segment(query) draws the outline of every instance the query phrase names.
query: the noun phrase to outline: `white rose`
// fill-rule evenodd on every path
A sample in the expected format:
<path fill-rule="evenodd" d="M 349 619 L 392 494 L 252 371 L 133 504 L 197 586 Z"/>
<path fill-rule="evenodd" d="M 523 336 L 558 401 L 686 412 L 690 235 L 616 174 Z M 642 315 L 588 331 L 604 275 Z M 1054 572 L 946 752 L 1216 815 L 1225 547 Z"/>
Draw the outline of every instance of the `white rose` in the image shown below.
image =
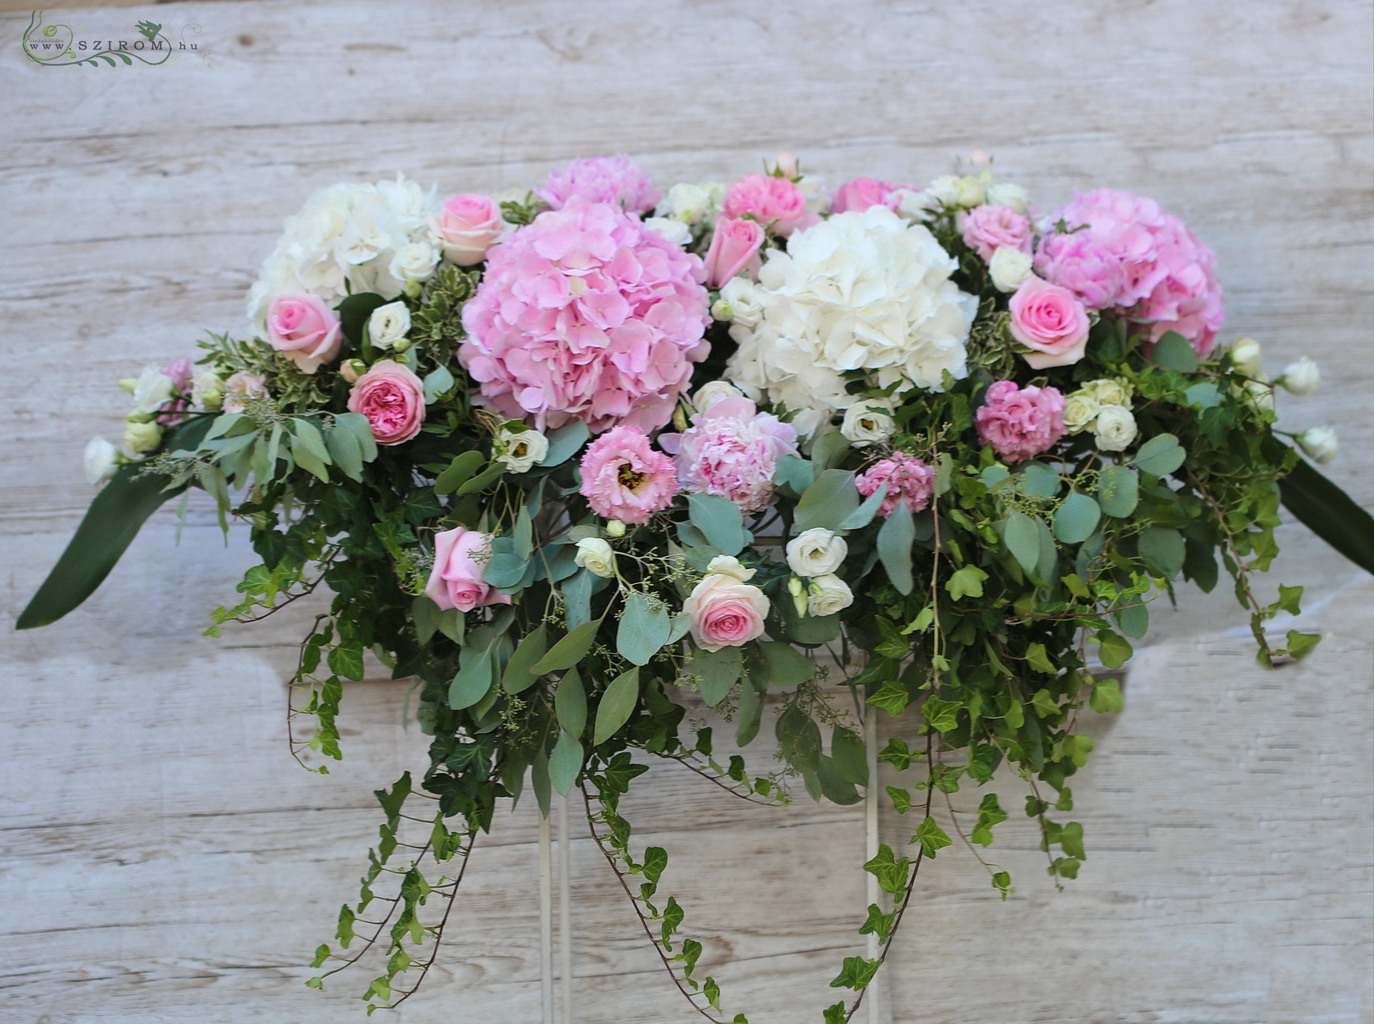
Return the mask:
<path fill-rule="evenodd" d="M 616 576 L 614 551 L 606 540 L 596 537 L 588 537 L 577 542 L 577 550 L 574 560 L 576 565 L 589 571 L 595 575 L 605 578 L 611 578 Z"/>
<path fill-rule="evenodd" d="M 372 346 L 385 351 L 390 349 L 405 338 L 411 327 L 411 314 L 405 303 L 397 301 L 377 307 L 370 315 L 368 323 L 369 336 Z"/>
<path fill-rule="evenodd" d="M 130 451 L 141 454 L 155 451 L 161 443 L 163 430 L 155 421 L 141 423 L 137 422 L 126 422 L 123 439 L 125 445 Z"/>
<path fill-rule="evenodd" d="M 720 291 L 721 301 L 728 304 L 728 319 L 733 323 L 752 330 L 762 321 L 764 314 L 763 295 L 756 283 L 746 276 L 737 276 L 725 284 Z"/>
<path fill-rule="evenodd" d="M 872 444 L 885 441 L 895 433 L 895 425 L 892 416 L 892 402 L 887 399 L 866 399 L 854 403 L 846 409 L 840 431 L 843 436 L 857 447 L 866 447 Z"/>
<path fill-rule="evenodd" d="M 836 575 L 828 574 L 813 579 L 808 587 L 809 603 L 809 613 L 818 616 L 833 614 L 853 604 L 853 594 L 849 586 Z"/>
<path fill-rule="evenodd" d="M 1023 215 L 1027 215 L 1029 208 L 1028 194 L 1022 186 L 1008 183 L 999 183 L 991 186 L 987 189 L 987 202 L 991 204 L 1004 205 Z"/>
<path fill-rule="evenodd" d="M 103 438 L 94 436 L 86 446 L 83 457 L 84 471 L 89 483 L 93 486 L 111 479 L 119 468 L 121 461 L 121 454 L 118 448 Z"/>
<path fill-rule="evenodd" d="M 1101 408 L 1101 404 L 1088 389 L 1083 389 L 1070 394 L 1065 400 L 1064 415 L 1064 426 L 1069 432 L 1078 433 L 1090 428 L 1093 424 Z"/>
<path fill-rule="evenodd" d="M 735 386 L 725 381 L 717 380 L 707 382 L 692 395 L 691 401 L 694 408 L 699 412 L 704 412 L 721 399 L 741 397 L 741 393 Z"/>
<path fill-rule="evenodd" d="M 997 246 L 987 266 L 993 286 L 1003 293 L 1014 293 L 1026 279 L 1032 275 L 1032 256 L 1012 246 Z"/>
<path fill-rule="evenodd" d="M 643 222 L 645 228 L 653 231 L 673 244 L 684 247 L 690 244 L 692 237 L 691 230 L 687 223 L 674 218 L 650 217 Z"/>
<path fill-rule="evenodd" d="M 712 210 L 713 202 L 710 185 L 687 183 L 680 183 L 671 187 L 655 211 L 656 218 L 671 218 L 688 225 L 702 222 Z"/>
<path fill-rule="evenodd" d="M 735 556 L 721 555 L 713 558 L 707 567 L 707 575 L 720 575 L 729 576 L 741 582 L 748 582 L 755 574 L 757 570 L 744 567 Z"/>
<path fill-rule="evenodd" d="M 823 528 L 810 528 L 786 544 L 786 558 L 790 569 L 800 577 L 820 577 L 832 574 L 840 567 L 848 551 L 847 542 L 834 532 Z"/>
<path fill-rule="evenodd" d="M 1320 372 L 1317 362 L 1305 356 L 1287 366 L 1278 381 L 1290 392 L 1298 397 L 1309 397 L 1316 393 L 1320 384 Z"/>
<path fill-rule="evenodd" d="M 1130 410 L 1122 406 L 1108 405 L 1101 408 L 1097 415 L 1095 423 L 1095 436 L 1097 447 L 1104 451 L 1122 451 L 1133 442 L 1138 433 L 1138 428 L 1134 417 Z"/>
<path fill-rule="evenodd" d="M 539 431 L 531 429 L 520 431 L 513 431 L 506 427 L 501 427 L 494 442 L 495 459 L 514 473 L 523 473 L 528 471 L 548 454 L 549 439 Z"/>
<path fill-rule="evenodd" d="M 134 406 L 140 412 L 153 413 L 173 397 L 174 381 L 155 367 L 148 366 L 137 379 L 133 390 Z"/>
<path fill-rule="evenodd" d="M 1303 452 L 1320 464 L 1330 463 L 1338 451 L 1338 440 L 1336 432 L 1330 427 L 1310 428 L 1296 436 L 1296 440 Z"/>
<path fill-rule="evenodd" d="M 1251 337 L 1243 337 L 1235 342 L 1230 349 L 1231 360 L 1236 369 L 1248 376 L 1257 377 L 1261 371 L 1261 361 L 1262 355 L 1260 343 Z"/>
<path fill-rule="evenodd" d="M 427 281 L 433 274 L 441 255 L 440 250 L 426 242 L 411 242 L 399 248 L 390 263 L 388 271 L 392 277 L 401 282 L 418 281 Z"/>
<path fill-rule="evenodd" d="M 1101 405 L 1116 405 L 1129 407 L 1134 393 L 1134 387 L 1128 382 L 1121 379 L 1100 379 L 1091 382 L 1084 386 L 1084 390 L 1089 391 Z"/>

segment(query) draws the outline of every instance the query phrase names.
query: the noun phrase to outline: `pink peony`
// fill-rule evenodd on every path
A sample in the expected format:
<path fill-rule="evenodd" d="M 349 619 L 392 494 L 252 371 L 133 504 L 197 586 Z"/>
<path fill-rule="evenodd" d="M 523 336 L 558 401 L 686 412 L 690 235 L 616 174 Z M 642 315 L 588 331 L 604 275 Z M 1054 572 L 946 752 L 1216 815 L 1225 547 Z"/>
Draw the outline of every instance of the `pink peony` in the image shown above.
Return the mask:
<path fill-rule="evenodd" d="M 773 479 L 778 457 L 798 454 L 795 429 L 768 413 L 758 412 L 754 403 L 744 396 L 720 398 L 692 417 L 690 428 L 680 435 L 660 435 L 659 442 L 664 449 L 675 454 L 678 480 L 686 491 L 724 496 L 737 504 L 746 514 L 760 512 L 772 503 L 774 495 Z"/>
<path fill-rule="evenodd" d="M 172 381 L 174 394 L 182 397 L 174 397 L 162 405 L 162 413 L 155 418 L 158 423 L 167 426 L 178 424 L 185 419 L 185 411 L 190 405 L 189 397 L 193 375 L 193 368 L 190 358 L 183 357 L 159 371 Z"/>
<path fill-rule="evenodd" d="M 512 598 L 486 583 L 483 577 L 483 566 L 489 554 L 492 535 L 457 527 L 435 535 L 435 560 L 425 591 L 440 609 L 456 609 L 465 613 L 481 605 L 512 604 Z"/>
<path fill-rule="evenodd" d="M 790 235 L 793 231 L 819 222 L 819 218 L 806 210 L 806 196 L 798 185 L 788 179 L 769 175 L 753 174 L 736 181 L 726 191 L 722 205 L 725 216 L 732 218 L 750 217 L 782 236 Z"/>
<path fill-rule="evenodd" d="M 1134 318 L 1150 324 L 1150 340 L 1174 329 L 1189 339 L 1199 356 L 1210 352 L 1224 317 L 1221 287 L 1215 276 L 1215 256 L 1178 218 L 1162 210 L 1155 201 L 1120 191 L 1101 189 L 1082 195 L 1050 216 L 1051 223 L 1065 222 L 1069 234 L 1049 233 L 1042 239 L 1035 266 L 1046 279 L 1075 291 L 1092 308 L 1118 307 L 1129 310 Z"/>
<path fill-rule="evenodd" d="M 885 206 L 896 211 L 900 201 L 896 194 L 898 187 L 885 181 L 866 178 L 855 178 L 840 187 L 835 197 L 831 212 L 836 213 L 855 211 L 861 212 L 875 206 Z"/>
<path fill-rule="evenodd" d="M 673 461 L 664 453 L 653 450 L 645 433 L 638 426 L 622 425 L 607 432 L 589 445 L 581 461 L 581 491 L 597 515 L 635 525 L 645 523 L 652 514 L 668 507 L 678 489 Z"/>
<path fill-rule="evenodd" d="M 417 436 L 425 417 L 424 387 L 422 381 L 407 367 L 392 360 L 382 360 L 376 363 L 353 384 L 347 403 L 349 411 L 363 414 L 368 420 L 374 437 L 380 445 L 398 445 Z"/>
<path fill-rule="evenodd" d="M 765 230 L 756 220 L 720 217 L 716 222 L 711 242 L 705 260 L 706 283 L 712 287 L 720 287 L 747 269 L 752 276 L 760 266 L 759 252 L 765 239 Z"/>
<path fill-rule="evenodd" d="M 572 161 L 565 166 L 552 169 L 543 188 L 534 193 L 554 210 L 561 210 L 575 197 L 591 203 L 608 203 L 631 213 L 643 213 L 655 207 L 661 195 L 652 189 L 649 178 L 624 154 L 611 157 L 597 157 Z"/>
<path fill-rule="evenodd" d="M 272 347 L 294 362 L 305 373 L 313 375 L 321 364 L 333 360 L 338 354 L 342 341 L 342 330 L 339 318 L 319 297 L 311 294 L 288 294 L 278 296 L 272 301 L 267 318 L 268 340 Z"/>
<path fill-rule="evenodd" d="M 507 226 L 498 205 L 491 198 L 478 194 L 459 194 L 443 201 L 440 213 L 431 219 L 431 228 L 442 244 L 446 258 L 457 266 L 472 266 L 484 260 L 488 249 L 499 240 Z"/>
<path fill-rule="evenodd" d="M 1012 380 L 994 382 L 985 392 L 985 403 L 975 414 L 978 433 L 981 441 L 992 446 L 997 455 L 1008 462 L 1022 462 L 1049 449 L 1064 433 L 1064 398 L 1056 388 L 1029 386 L 1020 389 Z"/>
<path fill-rule="evenodd" d="M 1016 341 L 1034 351 L 1022 355 L 1032 368 L 1041 369 L 1075 363 L 1083 357 L 1091 325 L 1085 309 L 1076 295 L 1067 289 L 1031 275 L 1020 285 L 1009 301 L 1011 317 L 1010 331 Z"/>
<path fill-rule="evenodd" d="M 699 648 L 713 652 L 727 646 L 740 646 L 761 636 L 764 631 L 764 622 L 771 604 L 761 589 L 741 580 L 737 575 L 725 573 L 710 573 L 699 582 L 685 601 L 683 609 L 688 615 L 693 638 Z"/>
<path fill-rule="evenodd" d="M 873 464 L 855 480 L 856 487 L 863 496 L 871 496 L 884 482 L 889 487 L 879 506 L 877 516 L 890 517 L 900 504 L 906 506 L 910 512 L 918 512 L 928 507 L 934 492 L 935 469 L 916 457 L 896 450 L 892 455 Z"/>
<path fill-rule="evenodd" d="M 705 357 L 704 329 L 709 320 L 702 261 L 613 206 L 574 199 L 562 210 L 545 212 L 490 251 L 484 279 L 461 313 L 467 338 L 460 343 L 460 361 L 481 387 L 484 403 L 508 418 L 531 418 L 540 431 L 580 418 L 596 433 L 626 421 L 651 431 L 670 420 L 678 393 L 690 380 L 693 363 Z"/>
<path fill-rule="evenodd" d="M 1031 250 L 1032 230 L 1029 218 L 1007 206 L 999 204 L 986 204 L 958 214 L 958 222 L 964 242 L 979 255 L 984 262 L 990 261 L 995 250 L 1000 247 L 1009 247 L 1029 254 Z"/>

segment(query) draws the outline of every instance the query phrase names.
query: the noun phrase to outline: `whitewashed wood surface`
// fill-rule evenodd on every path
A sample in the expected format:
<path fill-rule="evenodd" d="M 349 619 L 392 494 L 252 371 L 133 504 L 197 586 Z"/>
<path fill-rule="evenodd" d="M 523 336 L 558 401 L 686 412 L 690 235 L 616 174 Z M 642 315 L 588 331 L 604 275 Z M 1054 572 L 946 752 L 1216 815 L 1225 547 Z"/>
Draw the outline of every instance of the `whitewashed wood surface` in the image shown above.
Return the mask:
<path fill-rule="evenodd" d="M 362 976 L 308 992 L 304 963 L 354 889 L 378 820 L 369 792 L 423 762 L 424 739 L 404 722 L 404 684 L 375 681 L 348 688 L 344 762 L 326 779 L 302 772 L 287 756 L 282 708 L 300 617 L 207 640 L 198 634 L 251 559 L 241 536 L 222 545 L 204 503 L 193 503 L 179 547 L 172 513 L 160 513 L 89 605 L 48 630 L 18 634 L 8 628 L 67 540 L 89 498 L 79 458 L 91 434 L 117 436 L 127 401 L 114 379 L 190 352 L 201 329 L 239 330 L 244 292 L 284 219 L 315 186 L 405 173 L 448 193 L 537 184 L 549 164 L 580 155 L 628 151 L 661 181 L 737 177 L 783 148 L 835 182 L 860 174 L 923 182 L 981 146 L 1046 209 L 1081 189 L 1105 184 L 1153 195 L 1218 250 L 1230 317 L 1227 335 L 1260 337 L 1271 373 L 1301 354 L 1318 358 L 1327 380 L 1319 399 L 1282 401 L 1285 425 L 1337 424 L 1344 449 L 1328 472 L 1367 507 L 1374 505 L 1373 89 L 1371 4 L 1315 0 L 773 4 L 515 1 L 502 3 L 223 3 L 70 11 L 64 20 L 117 39 L 138 18 L 199 24 L 210 68 L 36 68 L 18 52 L 27 14 L 0 14 L 0 211 L 0 475 L 0 651 L 0 1021 L 66 1023 L 342 1022 L 362 1018 Z M 1328 635 L 1307 663 L 1260 670 L 1227 594 L 1180 593 L 1130 670 L 1125 714 L 1091 723 L 1099 750 L 1073 786 L 1091 854 L 1079 880 L 1056 894 L 1028 826 L 1009 821 L 991 853 L 1015 874 L 1017 894 L 1002 904 L 979 867 L 956 846 L 930 865 L 881 990 L 892 1022 L 1156 1022 L 1365 1024 L 1374 1018 L 1374 700 L 1374 583 L 1293 524 L 1273 579 L 1308 587 L 1306 624 Z M 669 881 L 724 984 L 726 1006 L 758 1023 L 817 1021 L 841 957 L 861 953 L 863 822 L 858 808 L 750 808 L 667 766 L 630 803 L 641 838 L 670 848 Z M 540 1021 L 536 822 L 524 807 L 480 842 L 442 964 L 398 1016 L 406 1022 Z M 594 847 L 579 837 L 572 848 L 572 991 L 578 1021 L 668 1024 L 695 1019 L 670 986 Z M 900 842 L 901 819 L 884 816 L 884 835 Z"/>

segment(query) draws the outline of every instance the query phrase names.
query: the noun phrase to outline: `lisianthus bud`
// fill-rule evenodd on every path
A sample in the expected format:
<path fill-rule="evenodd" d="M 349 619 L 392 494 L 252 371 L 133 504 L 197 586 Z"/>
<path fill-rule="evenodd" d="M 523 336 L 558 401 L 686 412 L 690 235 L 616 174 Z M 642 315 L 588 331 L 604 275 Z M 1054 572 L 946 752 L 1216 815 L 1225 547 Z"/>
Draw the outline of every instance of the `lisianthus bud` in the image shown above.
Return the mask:
<path fill-rule="evenodd" d="M 1320 371 L 1317 363 L 1305 355 L 1287 366 L 1277 381 L 1293 394 L 1303 398 L 1316 394 L 1320 384 Z"/>
<path fill-rule="evenodd" d="M 788 580 L 787 589 L 793 600 L 794 606 L 799 617 L 803 617 L 807 614 L 809 605 L 806 586 L 800 578 L 793 576 Z"/>
<path fill-rule="evenodd" d="M 1303 452 L 1315 461 L 1321 464 L 1329 463 L 1336 455 L 1339 447 L 1337 435 L 1333 428 L 1323 426 L 1308 429 L 1296 436 L 1296 440 Z"/>
<path fill-rule="evenodd" d="M 161 445 L 163 430 L 156 422 L 148 422 L 127 422 L 123 438 L 126 446 L 129 450 L 140 454 L 154 451 Z"/>
<path fill-rule="evenodd" d="M 367 370 L 367 364 L 361 359 L 354 358 L 346 361 L 340 366 L 340 374 L 350 384 L 355 383 L 359 377 L 363 375 Z"/>
<path fill-rule="evenodd" d="M 1230 354 L 1233 365 L 1241 372 L 1252 377 L 1257 376 L 1261 371 L 1262 353 L 1260 343 L 1254 339 L 1249 337 L 1240 338 L 1231 346 Z"/>
<path fill-rule="evenodd" d="M 84 452 L 83 463 L 88 482 L 93 486 L 109 480 L 114 476 L 122 461 L 122 456 L 117 447 L 101 437 L 93 437 L 88 443 Z"/>
<path fill-rule="evenodd" d="M 610 519 L 606 525 L 606 533 L 613 538 L 619 538 L 624 536 L 626 532 L 626 526 L 623 521 L 616 519 Z"/>

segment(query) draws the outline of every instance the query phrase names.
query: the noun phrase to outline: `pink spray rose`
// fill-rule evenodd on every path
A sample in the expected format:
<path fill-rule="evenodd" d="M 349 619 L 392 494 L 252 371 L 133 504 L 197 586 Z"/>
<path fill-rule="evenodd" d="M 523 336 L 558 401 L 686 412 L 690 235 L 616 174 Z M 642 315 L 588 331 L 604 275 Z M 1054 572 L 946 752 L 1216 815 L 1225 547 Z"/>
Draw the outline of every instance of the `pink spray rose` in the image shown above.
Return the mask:
<path fill-rule="evenodd" d="M 612 429 L 590 444 L 581 461 L 581 491 L 597 515 L 635 525 L 645 523 L 653 513 L 667 508 L 678 489 L 674 464 L 666 454 L 653 450 L 644 431 L 634 425 L 622 425 Z"/>
<path fill-rule="evenodd" d="M 554 210 L 561 210 L 575 197 L 594 203 L 608 203 L 628 213 L 637 214 L 653 209 L 661 196 L 652 187 L 648 176 L 624 154 L 611 157 L 604 156 L 578 160 L 551 170 L 544 188 L 534 193 Z"/>
<path fill-rule="evenodd" d="M 249 400 L 268 397 L 268 392 L 264 378 L 244 371 L 238 371 L 225 380 L 223 411 L 230 414 L 243 413 Z"/>
<path fill-rule="evenodd" d="M 175 395 L 186 396 L 190 394 L 193 375 L 193 368 L 190 358 L 183 357 L 159 371 L 171 380 Z M 175 425 L 185 419 L 184 411 L 190 406 L 188 397 L 172 398 L 162 406 L 163 413 L 156 417 L 157 422 L 165 426 Z"/>
<path fill-rule="evenodd" d="M 488 249 L 498 241 L 507 226 L 498 205 L 489 197 L 478 194 L 461 194 L 445 199 L 440 212 L 431 221 L 431 228 L 443 245 L 445 255 L 449 261 L 458 266 L 472 266 L 484 260 Z"/>
<path fill-rule="evenodd" d="M 486 583 L 483 578 L 483 569 L 493 536 L 476 531 L 458 527 L 435 535 L 435 561 L 425 592 L 439 608 L 468 612 L 479 606 L 495 604 L 512 604 L 512 598 Z"/>
<path fill-rule="evenodd" d="M 722 205 L 725 215 L 730 218 L 751 217 L 766 227 L 770 227 L 779 235 L 788 236 L 795 230 L 819 222 L 819 217 L 806 211 L 806 196 L 798 185 L 788 179 L 769 175 L 753 174 L 736 181 L 726 191 Z"/>
<path fill-rule="evenodd" d="M 688 614 L 693 638 L 699 648 L 713 652 L 727 646 L 740 646 L 762 635 L 770 603 L 761 589 L 740 579 L 739 575 L 731 573 L 709 573 L 699 582 L 685 601 L 683 610 Z"/>
<path fill-rule="evenodd" d="M 342 340 L 342 330 L 339 318 L 319 297 L 311 294 L 287 294 L 278 296 L 272 301 L 267 318 L 268 340 L 272 347 L 293 361 L 304 373 L 313 374 L 321 364 L 331 361 L 338 355 Z"/>
<path fill-rule="evenodd" d="M 855 211 L 861 212 L 875 206 L 886 206 L 895 212 L 898 202 L 895 194 L 897 187 L 885 181 L 866 178 L 855 178 L 840 187 L 836 194 L 831 212 L 836 213 Z"/>
<path fill-rule="evenodd" d="M 886 482 L 888 489 L 877 511 L 877 515 L 889 518 L 899 505 L 905 505 L 910 512 L 918 512 L 928 507 L 934 492 L 935 469 L 916 457 L 898 451 L 872 465 L 856 479 L 855 484 L 860 493 L 866 497 L 876 492 Z"/>
<path fill-rule="evenodd" d="M 985 204 L 957 215 L 964 242 L 975 251 L 985 263 L 989 261 L 998 247 L 1009 247 L 1029 254 L 1031 250 L 1032 230 L 1029 218 L 1007 206 L 999 204 Z"/>
<path fill-rule="evenodd" d="M 409 368 L 392 360 L 380 360 L 354 382 L 347 404 L 349 411 L 362 414 L 367 417 L 374 437 L 379 445 L 400 445 L 416 436 L 425 418 L 424 384 Z"/>
<path fill-rule="evenodd" d="M 1041 369 L 1075 363 L 1083 356 L 1091 324 L 1081 301 L 1068 289 L 1032 276 L 1024 281 L 1010 299 L 1011 332 L 1016 341 L 1035 351 L 1022 355 L 1032 368 Z"/>
<path fill-rule="evenodd" d="M 692 417 L 690 428 L 680 435 L 660 434 L 659 443 L 666 451 L 675 454 L 679 482 L 687 491 L 725 496 L 747 513 L 761 512 L 772 503 L 774 496 L 774 477 L 778 457 L 797 454 L 796 430 L 770 413 L 758 412 L 755 403 L 739 394 L 718 399 Z"/>
<path fill-rule="evenodd" d="M 985 404 L 975 413 L 978 435 L 983 442 L 991 445 L 1000 458 L 1013 463 L 1027 460 L 1049 449 L 1064 433 L 1064 398 L 1056 388 L 1029 386 L 1020 389 L 1013 381 L 1003 380 L 990 385 L 985 395 Z"/>
<path fill-rule="evenodd" d="M 760 266 L 759 252 L 765 238 L 764 227 L 756 221 L 748 219 L 720 217 L 716 222 L 712 239 L 705 259 L 706 283 L 712 287 L 720 287 L 746 269 L 753 275 Z"/>

